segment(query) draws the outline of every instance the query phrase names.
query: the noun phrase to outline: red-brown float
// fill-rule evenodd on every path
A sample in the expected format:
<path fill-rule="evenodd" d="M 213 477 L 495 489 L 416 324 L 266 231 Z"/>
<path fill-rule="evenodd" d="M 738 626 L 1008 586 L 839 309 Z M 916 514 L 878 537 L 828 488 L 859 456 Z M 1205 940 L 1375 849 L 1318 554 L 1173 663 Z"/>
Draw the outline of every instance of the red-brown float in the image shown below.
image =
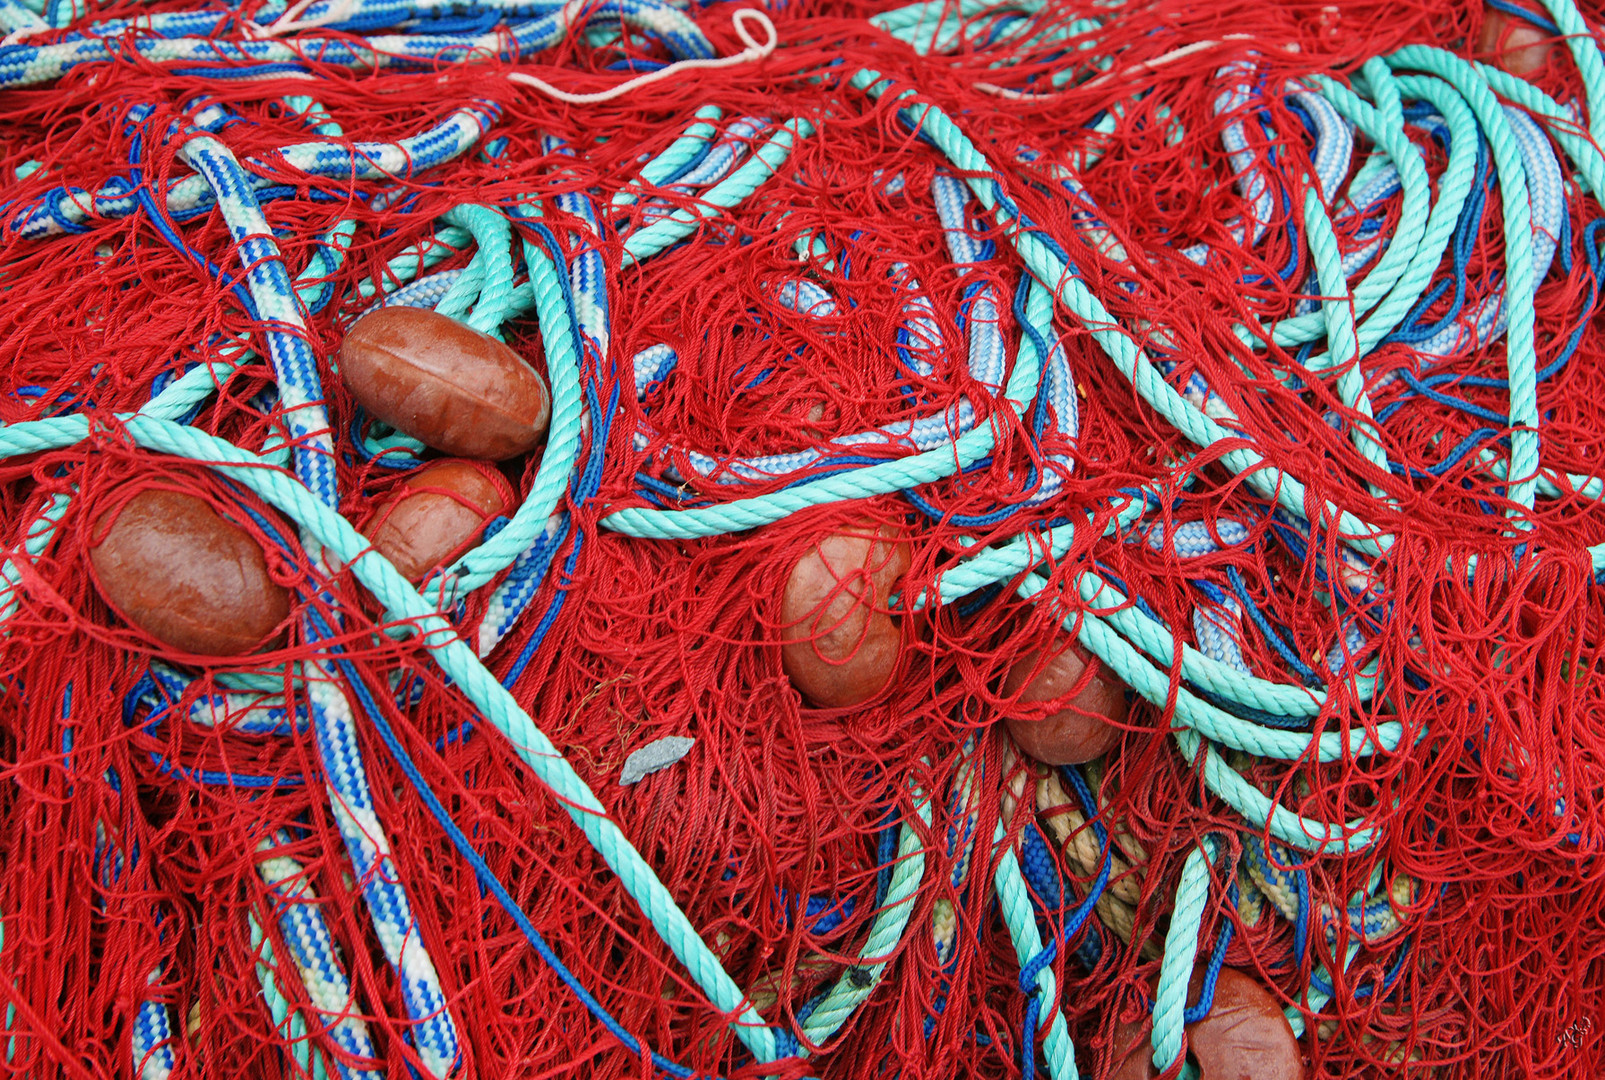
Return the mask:
<path fill-rule="evenodd" d="M 392 497 L 378 508 L 365 530 L 375 550 L 386 557 L 410 582 L 422 579 L 428 572 L 466 550 L 490 520 L 508 510 L 502 492 L 482 468 L 467 460 L 449 459 L 429 464 L 399 485 Z"/>
<path fill-rule="evenodd" d="M 513 348 L 433 310 L 397 306 L 382 308 L 359 319 L 349 330 L 340 348 L 340 374 L 355 399 L 374 417 L 440 451 L 455 456 L 500 461 L 530 452 L 544 439 L 550 416 L 550 399 L 544 381 Z"/>
<path fill-rule="evenodd" d="M 117 614 L 176 651 L 207 656 L 237 656 L 260 648 L 290 614 L 290 593 L 271 579 L 261 546 L 247 532 L 224 519 L 203 498 L 163 489 L 149 489 L 132 496 L 112 520 L 99 522 L 93 534 L 102 538 L 89 552 L 99 590 Z"/>
<path fill-rule="evenodd" d="M 789 577 L 781 599 L 783 669 L 799 692 L 814 705 L 834 709 L 859 704 L 880 693 L 890 680 L 903 646 L 904 620 L 889 613 L 887 603 L 912 564 L 908 542 L 896 527 L 863 523 L 827 537 L 800 558 Z"/>
<path fill-rule="evenodd" d="M 1074 692 L 1094 658 L 1077 643 L 1060 637 L 1045 663 L 1040 652 L 1033 652 L 1013 664 L 1002 688 L 1010 696 L 1019 690 L 1018 704 L 1029 704 L 1066 698 L 1061 708 L 1041 720 L 1007 713 L 1004 718 L 1008 731 L 1020 748 L 1038 761 L 1051 765 L 1079 764 L 1100 757 L 1118 743 L 1121 733 L 1118 724 L 1126 719 L 1129 709 L 1123 685 L 1100 664 L 1079 692 Z"/>
<path fill-rule="evenodd" d="M 1302 1055 L 1288 1022 L 1272 995 L 1252 977 L 1230 967 L 1219 972 L 1210 1011 L 1202 1020 L 1186 1025 L 1188 1054 L 1198 1069 L 1199 1080 L 1301 1080 L 1303 1073 Z M 1151 1020 L 1119 1024 L 1111 1044 L 1110 1058 L 1120 1063 L 1109 1075 L 1111 1080 L 1153 1080 L 1161 1074 L 1152 1061 Z M 1195 969 L 1187 997 L 1190 1005 L 1197 1002 L 1204 972 Z"/>
<path fill-rule="evenodd" d="M 1478 44 L 1478 53 L 1512 74 L 1525 78 L 1543 69 L 1547 64 L 1553 44 L 1553 35 L 1528 20 L 1491 6 L 1486 7 Z M 1541 17 L 1548 17 L 1541 7 L 1534 6 L 1532 10 Z"/>

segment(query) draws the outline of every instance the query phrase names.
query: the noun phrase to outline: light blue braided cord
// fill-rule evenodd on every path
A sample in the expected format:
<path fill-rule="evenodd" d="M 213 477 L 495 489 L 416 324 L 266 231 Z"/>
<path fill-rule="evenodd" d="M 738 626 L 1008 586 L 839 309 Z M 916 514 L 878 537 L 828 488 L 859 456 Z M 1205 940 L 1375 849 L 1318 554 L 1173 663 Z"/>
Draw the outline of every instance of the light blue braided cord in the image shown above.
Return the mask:
<path fill-rule="evenodd" d="M 1506 105 L 1503 110 L 1520 153 L 1528 182 L 1527 196 L 1532 209 L 1532 275 L 1534 282 L 1541 282 L 1550 269 L 1566 212 L 1565 197 L 1559 165 L 1544 134 L 1526 114 Z M 1456 323 L 1445 327 L 1431 337 L 1414 345 L 1415 350 L 1427 357 L 1441 357 L 1463 350 L 1467 345 L 1481 347 L 1496 339 L 1507 329 L 1509 310 L 1504 302 L 1505 290 L 1501 287 L 1478 302 Z M 1470 338 L 1460 324 L 1470 322 Z"/>
<path fill-rule="evenodd" d="M 277 851 L 291 839 L 282 833 L 275 838 L 262 840 L 256 849 L 267 857 L 257 862 L 257 872 L 274 897 L 273 914 L 314 1014 L 311 1019 L 316 1030 L 325 1034 L 343 1054 L 333 1061 L 341 1080 L 378 1080 L 382 1073 L 347 1061 L 370 1062 L 378 1058 L 366 1024 L 363 1020 L 336 943 L 325 920 L 304 868 L 294 859 Z M 275 1014 L 276 1023 L 283 1020 Z"/>
<path fill-rule="evenodd" d="M 1366 70 L 1375 94 L 1387 105 L 1379 112 L 1345 87 L 1319 75 L 1310 78 L 1328 105 L 1373 138 L 1391 163 L 1396 180 L 1403 191 L 1398 230 L 1387 240 L 1388 246 L 1380 261 L 1353 291 L 1354 314 L 1361 317 L 1395 288 L 1406 274 L 1428 227 L 1428 210 L 1432 192 L 1420 150 L 1404 135 L 1401 116 L 1398 123 L 1391 122 L 1398 111 L 1398 95 L 1384 65 L 1379 73 L 1368 63 Z M 1314 340 L 1329 329 L 1321 312 L 1280 321 L 1273 330 L 1272 339 L 1284 347 Z M 1323 176 L 1320 193 L 1330 201 L 1335 188 Z M 1437 263 L 1437 255 L 1421 283 L 1422 289 Z M 1458 212 L 1458 202 L 1448 224 L 1451 230 Z M 1415 299 L 1409 301 L 1398 308 L 1401 316 Z M 1473 141 L 1470 160 L 1475 161 L 1475 145 Z"/>
<path fill-rule="evenodd" d="M 663 250 L 691 234 L 701 222 L 717 216 L 720 210 L 733 207 L 748 197 L 788 159 L 797 139 L 809 137 L 815 129 L 806 119 L 792 119 L 781 127 L 740 168 L 708 191 L 691 207 L 681 209 L 631 234 L 625 241 L 622 267 L 628 268 Z"/>
<path fill-rule="evenodd" d="M 320 657 L 303 665 L 315 731 L 334 817 L 347 848 L 382 947 L 400 979 L 403 1002 L 413 1022 L 419 1057 L 432 1076 L 443 1077 L 454 1067 L 458 1053 L 457 1035 L 433 964 L 423 948 L 405 892 L 390 858 L 387 839 L 376 815 L 350 707 L 335 671 Z M 297 298 L 245 174 L 223 144 L 192 129 L 180 153 L 211 184 L 241 260 L 259 320 L 263 322 L 285 417 L 293 442 L 295 475 L 331 509 L 338 505 L 332 443 L 319 378 Z M 324 635 L 310 613 L 301 620 L 306 642 L 315 643 Z M 317 558 L 316 544 L 305 543 L 310 556 Z"/>
<path fill-rule="evenodd" d="M 721 182 L 748 153 L 757 136 L 772 125 L 769 118 L 761 116 L 743 116 L 729 125 L 725 132 L 709 149 L 707 154 L 674 179 L 668 190 L 683 195 L 688 195 L 700 188 L 710 187 Z M 661 199 L 652 199 L 644 208 L 646 221 L 650 222 L 660 215 L 653 212 L 666 205 Z"/>
<path fill-rule="evenodd" d="M 1557 103 L 1539 88 L 1519 77 L 1495 67 L 1477 63 L 1475 69 L 1499 95 L 1516 103 L 1543 121 L 1546 129 L 1560 145 L 1577 168 L 1588 190 L 1601 202 L 1605 202 L 1605 155 L 1598 146 L 1579 133 L 1580 129 L 1571 112 Z"/>
<path fill-rule="evenodd" d="M 1208 902 L 1210 887 L 1210 865 L 1214 858 L 1216 846 L 1212 837 L 1208 837 L 1190 851 L 1184 863 L 1166 936 L 1154 1007 L 1151 1040 L 1153 1048 L 1152 1061 L 1161 1072 L 1168 1070 L 1182 1053 L 1187 989 L 1192 976 L 1204 910 Z"/>
<path fill-rule="evenodd" d="M 1247 670 L 1240 643 L 1242 607 L 1236 597 L 1228 595 L 1219 603 L 1200 602 L 1194 607 L 1192 621 L 1199 651 L 1205 656 L 1227 668 Z"/>
<path fill-rule="evenodd" d="M 121 60 L 125 50 L 148 62 L 167 63 L 178 61 L 219 65 L 222 77 L 230 75 L 225 65 L 301 65 L 304 56 L 314 56 L 323 63 L 363 70 L 419 67 L 435 63 L 512 62 L 557 44 L 579 23 L 621 21 L 649 29 L 680 59 L 713 57 L 712 47 L 695 23 L 669 5 L 648 0 L 613 0 L 602 6 L 575 0 L 532 20 L 478 35 L 399 34 L 352 40 L 332 38 L 301 37 L 289 42 L 272 39 L 225 40 L 210 36 L 167 38 L 143 36 L 122 40 L 129 27 L 126 19 L 103 23 L 95 30 L 106 35 L 42 46 L 16 45 L 0 50 L 0 88 L 52 81 L 81 64 Z M 389 0 L 357 0 L 357 10 L 373 7 L 395 11 Z M 304 15 L 315 19 L 314 12 L 327 12 L 331 3 L 313 4 Z"/>
<path fill-rule="evenodd" d="M 313 715 L 313 728 L 325 773 L 326 787 L 333 817 L 349 855 L 383 952 L 398 976 L 403 1003 L 414 1024 L 414 1043 L 424 1067 L 432 1077 L 445 1077 L 455 1069 L 459 1051 L 455 1023 L 448 1010 L 435 966 L 427 953 L 389 847 L 387 834 L 378 818 L 357 739 L 355 719 L 336 667 L 319 657 L 302 664 Z"/>
<path fill-rule="evenodd" d="M 459 287 L 458 283 L 471 274 L 469 268 L 455 268 L 428 275 L 410 283 L 379 299 L 362 312 L 363 316 L 385 307 L 405 307 L 441 310 L 444 303 Z M 471 296 L 477 295 L 478 283 L 476 279 L 470 288 L 464 287 L 470 298 L 462 302 L 464 311 L 472 303 Z M 453 304 L 445 304 L 448 313 Z M 472 276 L 478 278 L 477 273 Z"/>
<path fill-rule="evenodd" d="M 775 1060 L 775 1035 L 731 980 L 670 895 L 569 764 L 450 626 L 342 517 L 289 474 L 262 469 L 253 454 L 192 428 L 138 416 L 128 419 L 126 430 L 138 446 L 204 463 L 257 492 L 266 501 L 305 526 L 307 536 L 341 564 L 349 564 L 357 579 L 385 606 L 418 628 L 421 642 L 450 679 L 511 744 L 512 748 L 559 800 L 564 809 L 612 869 L 666 943 L 721 1012 L 731 1016 L 736 1033 L 762 1062 Z"/>
<path fill-rule="evenodd" d="M 315 360 L 301 309 L 268 225 L 251 194 L 251 183 L 230 152 L 215 139 L 191 127 L 179 155 L 208 181 L 216 194 L 247 279 L 275 374 L 294 453 L 296 476 L 332 503 L 335 499 L 333 444 Z"/>
<path fill-rule="evenodd" d="M 609 356 L 611 344 L 606 262 L 600 249 L 602 225 L 598 210 L 590 192 L 577 190 L 561 191 L 555 199 L 558 209 L 584 223 L 585 235 L 569 266 L 570 290 L 579 331 L 593 343 L 599 360 Z M 543 136 L 541 142 L 544 151 L 554 156 L 574 158 L 574 151 L 564 141 L 553 136 Z"/>
<path fill-rule="evenodd" d="M 1479 135 L 1474 118 L 1459 96 L 1440 80 L 1407 75 L 1393 80 L 1401 93 L 1429 100 L 1446 119 L 1449 131 L 1449 160 L 1438 180 L 1438 194 L 1407 266 L 1387 295 L 1370 312 L 1358 332 L 1360 353 L 1366 354 L 1397 328 L 1399 322 L 1413 307 L 1432 280 L 1455 228 L 1475 175 Z M 1377 138 L 1386 138 L 1391 128 L 1360 100 L 1340 91 L 1337 85 L 1316 77 L 1318 84 L 1358 118 L 1369 134 L 1374 129 Z M 1407 163 L 1400 172 L 1408 204 L 1415 184 L 1426 190 L 1425 174 L 1418 176 L 1412 157 L 1420 157 L 1413 147 L 1410 152 L 1398 150 Z M 1282 345 L 1297 344 L 1296 338 L 1283 329 L 1295 326 L 1299 320 L 1288 320 L 1275 326 L 1271 339 Z M 1364 311 L 1361 295 L 1368 296 L 1366 287 L 1376 270 L 1355 291 L 1357 314 Z M 1312 357 L 1310 367 L 1323 368 L 1326 359 Z M 1379 74 L 1372 81 L 1378 88 L 1390 84 Z M 1389 245 L 1404 250 L 1396 236 Z"/>
<path fill-rule="evenodd" d="M 283 163 L 247 158 L 240 165 L 252 175 L 250 183 L 255 192 L 282 184 L 284 179 L 269 174 L 285 165 L 313 175 L 348 180 L 368 180 L 389 177 L 409 178 L 467 152 L 490 129 L 500 111 L 493 103 L 478 103 L 459 109 L 438 125 L 418 135 L 392 143 L 362 142 L 343 144 L 331 140 L 290 145 L 277 152 Z M 87 220 L 126 217 L 139 209 L 140 201 L 125 181 L 91 193 L 75 188 L 60 188 L 36 202 L 22 207 L 0 206 L 0 214 L 10 218 L 10 230 L 21 238 L 33 239 L 78 232 Z M 190 176 L 167 187 L 165 198 L 168 212 L 183 218 L 215 204 L 215 196 L 205 176 Z"/>
<path fill-rule="evenodd" d="M 1259 244 L 1276 212 L 1268 165 L 1258 159 L 1245 133 L 1246 119 L 1236 119 L 1222 131 L 1222 141 L 1236 176 L 1241 197 L 1250 204 L 1250 230 L 1239 216 L 1226 224 L 1238 247 Z M 1317 125 L 1314 166 L 1324 192 L 1334 192 L 1348 167 L 1352 145 L 1352 132 L 1329 103 L 1289 82 L 1289 93 L 1303 105 Z M 1217 115 L 1238 112 L 1259 93 L 1255 85 L 1255 65 L 1248 61 L 1236 61 L 1217 71 L 1217 78 L 1237 80 L 1217 97 L 1212 108 Z M 1180 251 L 1181 255 L 1203 266 L 1210 253 L 1209 245 L 1200 243 Z"/>
<path fill-rule="evenodd" d="M 141 1002 L 136 1011 L 131 1033 L 131 1052 L 135 1075 L 141 1080 L 167 1080 L 177 1066 L 177 1059 L 173 1049 L 174 1033 L 168 1007 L 163 1003 L 147 999 Z M 148 977 L 147 984 L 155 984 L 160 978 L 162 969 L 158 966 Z"/>
<path fill-rule="evenodd" d="M 13 0 L 0 0 L 0 32 L 8 34 L 22 29 L 31 33 L 49 30 L 50 26 L 34 12 Z"/>
<path fill-rule="evenodd" d="M 438 228 L 434 234 L 405 249 L 402 253 L 388 262 L 385 273 L 377 283 L 366 279 L 358 283 L 359 294 L 366 300 L 390 291 L 401 291 L 396 287 L 413 281 L 419 274 L 466 249 L 472 238 L 467 230 L 451 226 Z M 406 306 L 422 306 L 414 303 Z"/>
<path fill-rule="evenodd" d="M 322 1054 L 314 1056 L 307 1032 L 306 1022 L 300 1013 L 292 1010 L 289 1002 L 278 988 L 274 973 L 278 963 L 273 948 L 254 913 L 247 912 L 252 951 L 256 954 L 256 971 L 264 1002 L 267 1006 L 275 1032 L 289 1043 L 289 1055 L 299 1070 L 298 1077 L 310 1077 L 314 1080 L 326 1080 L 327 1072 Z"/>
<path fill-rule="evenodd" d="M 192 701 L 184 715 L 191 722 L 204 727 L 213 727 L 244 734 L 284 735 L 306 730 L 308 719 L 304 706 L 297 708 L 293 717 L 284 707 L 282 676 L 273 690 L 260 692 L 231 692 L 225 690 L 199 694 Z M 152 660 L 148 670 L 153 682 L 160 688 L 160 695 L 150 695 L 152 707 L 159 709 L 170 703 L 176 705 L 191 685 L 191 677 L 159 661 Z"/>
<path fill-rule="evenodd" d="M 1044 949 L 1030 895 L 1013 848 L 1008 842 L 1007 830 L 1001 818 L 995 826 L 993 844 L 1000 856 L 993 880 L 1000 909 L 1022 969 L 1031 963 Z M 1058 988 L 1051 964 L 1042 964 L 1036 974 L 1037 995 L 1042 1006 L 1039 1016 L 1039 1027 L 1047 1027 L 1044 1043 L 1049 1074 L 1055 1080 L 1077 1080 L 1079 1074 L 1076 1066 L 1074 1048 L 1058 1000 Z"/>
<path fill-rule="evenodd" d="M 834 438 L 815 448 L 762 456 L 725 459 L 694 451 L 683 452 L 688 464 L 699 475 L 722 483 L 735 484 L 787 476 L 827 463 L 833 452 L 861 451 L 865 447 L 933 449 L 974 428 L 977 410 L 966 395 L 941 413 L 895 422 L 873 430 Z M 988 281 L 969 299 L 969 374 L 979 384 L 999 391 L 1004 383 L 1005 343 L 1001 332 L 996 289 Z M 983 252 L 966 211 L 967 197 L 959 181 L 941 172 L 932 180 L 932 193 L 954 262 L 961 276 L 982 262 Z M 1076 436 L 1077 412 L 1067 360 L 1051 327 L 1051 301 L 1037 289 L 1033 309 L 1038 336 L 1052 344 L 1043 387 L 1054 409 L 1058 430 L 1070 441 Z M 930 316 L 930 303 L 913 281 L 904 284 L 918 295 L 904 306 L 904 334 L 921 345 L 920 351 L 908 350 L 909 360 L 921 375 L 930 376 L 935 370 L 920 353 L 940 350 L 943 332 Z M 837 306 L 826 291 L 805 279 L 795 279 L 778 290 L 777 304 L 805 314 L 834 315 Z M 637 354 L 633 362 L 638 397 L 672 370 L 674 354 L 667 346 L 652 346 Z M 1053 497 L 1061 485 L 1060 473 L 1049 471 L 1029 501 L 1034 504 Z M 635 437 L 638 449 L 650 445 L 651 436 L 645 428 Z M 1037 350 L 1036 338 L 1026 337 L 1021 347 Z M 1053 457 L 1068 472 L 1072 464 L 1067 457 Z"/>
<path fill-rule="evenodd" d="M 955 474 L 990 453 L 996 441 L 995 422 L 967 432 L 940 448 L 838 474 L 773 493 L 703 508 L 675 511 L 632 508 L 614 512 L 602 519 L 601 525 L 627 535 L 659 538 L 707 536 L 742 530 L 777 521 L 803 508 L 904 490 Z M 1033 349 L 1021 348 L 1003 396 L 1017 417 L 1034 395 L 1040 375 L 1040 360 Z"/>

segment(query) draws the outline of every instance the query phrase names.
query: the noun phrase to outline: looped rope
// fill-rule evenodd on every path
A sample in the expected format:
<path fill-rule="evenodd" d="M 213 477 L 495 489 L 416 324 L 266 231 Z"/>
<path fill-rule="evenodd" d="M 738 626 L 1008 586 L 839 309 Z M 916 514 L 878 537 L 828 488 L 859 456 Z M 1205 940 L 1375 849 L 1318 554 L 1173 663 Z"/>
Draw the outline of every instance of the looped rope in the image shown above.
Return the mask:
<path fill-rule="evenodd" d="M 249 38 L 267 40 L 303 30 L 320 28 L 346 21 L 356 13 L 359 0 L 330 0 L 328 9 L 321 15 L 303 20 L 299 16 L 320 0 L 296 0 L 271 24 L 264 26 L 249 20 L 242 22 L 242 28 Z"/>
<path fill-rule="evenodd" d="M 716 59 L 687 59 L 674 62 L 661 69 L 638 76 L 607 90 L 584 94 L 577 94 L 562 90 L 536 76 L 520 72 L 509 73 L 507 77 L 511 81 L 537 89 L 557 100 L 576 105 L 600 103 L 616 99 L 643 87 L 689 70 L 727 68 L 760 61 L 772 55 L 778 43 L 778 33 L 771 19 L 762 11 L 751 8 L 740 8 L 733 13 L 731 20 L 736 33 L 746 47 L 739 53 Z M 762 43 L 753 38 L 745 24 L 748 19 L 758 22 L 767 38 Z M 299 0 L 304 4 L 310 0 Z"/>

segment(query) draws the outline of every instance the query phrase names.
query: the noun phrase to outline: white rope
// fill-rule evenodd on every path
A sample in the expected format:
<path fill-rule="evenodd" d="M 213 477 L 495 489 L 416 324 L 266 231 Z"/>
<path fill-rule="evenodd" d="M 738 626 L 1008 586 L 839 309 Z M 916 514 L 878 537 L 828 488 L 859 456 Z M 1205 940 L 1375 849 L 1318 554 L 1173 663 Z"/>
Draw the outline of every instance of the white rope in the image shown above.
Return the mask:
<path fill-rule="evenodd" d="M 321 16 L 303 20 L 298 17 L 318 0 L 296 0 L 279 18 L 266 27 L 247 21 L 242 25 L 248 36 L 259 39 L 269 39 L 300 30 L 317 28 L 348 20 L 355 12 L 357 0 L 334 0 Z"/>
<path fill-rule="evenodd" d="M 725 68 L 762 60 L 774 52 L 778 39 L 776 28 L 765 12 L 750 8 L 741 8 L 732 13 L 732 22 L 738 36 L 746 47 L 739 53 L 717 59 L 691 59 L 678 61 L 658 70 L 646 73 L 607 90 L 586 94 L 576 94 L 561 90 L 535 76 L 519 72 L 509 73 L 508 78 L 512 81 L 538 89 L 556 100 L 575 105 L 599 103 L 616 99 L 641 87 L 687 70 Z M 756 20 L 764 31 L 767 40 L 760 42 L 753 38 L 745 24 L 748 19 Z M 298 0 L 303 4 L 310 0 Z"/>

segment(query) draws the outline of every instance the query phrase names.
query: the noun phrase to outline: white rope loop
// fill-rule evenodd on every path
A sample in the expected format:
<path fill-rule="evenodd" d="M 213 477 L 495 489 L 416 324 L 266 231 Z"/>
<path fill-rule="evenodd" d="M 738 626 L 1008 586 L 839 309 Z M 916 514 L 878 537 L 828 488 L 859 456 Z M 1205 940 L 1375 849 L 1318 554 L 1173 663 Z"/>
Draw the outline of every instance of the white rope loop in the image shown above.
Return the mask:
<path fill-rule="evenodd" d="M 778 33 L 767 13 L 751 8 L 741 8 L 732 13 L 732 23 L 736 33 L 746 47 L 739 53 L 720 58 L 680 60 L 658 70 L 643 74 L 607 90 L 585 94 L 576 94 L 564 91 L 535 76 L 520 72 L 508 73 L 511 81 L 534 88 L 559 101 L 577 105 L 601 103 L 619 98 L 641 87 L 687 70 L 698 69 L 720 69 L 763 60 L 773 53 L 778 43 Z M 757 22 L 764 32 L 765 40 L 761 43 L 753 37 L 746 24 L 749 19 Z M 304 4 L 310 0 L 298 0 Z"/>

